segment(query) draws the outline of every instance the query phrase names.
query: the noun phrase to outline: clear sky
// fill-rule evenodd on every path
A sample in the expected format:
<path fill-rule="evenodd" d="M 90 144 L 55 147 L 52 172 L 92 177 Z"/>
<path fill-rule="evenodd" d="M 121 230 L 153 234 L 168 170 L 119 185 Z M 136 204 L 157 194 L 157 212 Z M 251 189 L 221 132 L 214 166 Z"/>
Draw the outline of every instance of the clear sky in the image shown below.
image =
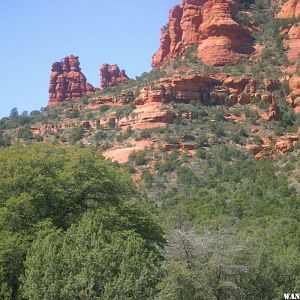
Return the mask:
<path fill-rule="evenodd" d="M 29 111 L 42 108 L 47 105 L 50 70 L 52 63 L 71 54 L 79 56 L 83 73 L 94 86 L 99 87 L 99 66 L 103 63 L 117 63 L 121 68 L 126 70 L 128 75 L 133 78 L 143 72 L 151 69 L 151 58 L 153 54 L 159 47 L 160 29 L 168 20 L 168 12 L 171 7 L 180 2 L 179 0 L 25 0 L 0 0 L 0 70 L 1 74 L 0 83 L 0 117 L 7 116 L 13 107 L 17 107 L 20 113 L 25 110 Z"/>

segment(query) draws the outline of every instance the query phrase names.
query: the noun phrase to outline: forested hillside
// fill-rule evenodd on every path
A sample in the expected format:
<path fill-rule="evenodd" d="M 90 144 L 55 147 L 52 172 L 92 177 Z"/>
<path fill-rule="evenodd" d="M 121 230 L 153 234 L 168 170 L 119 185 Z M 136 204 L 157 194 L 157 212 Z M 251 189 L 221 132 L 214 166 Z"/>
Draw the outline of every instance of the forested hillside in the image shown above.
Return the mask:
<path fill-rule="evenodd" d="M 9 116 L 0 120 L 0 299 L 7 300 L 203 300 L 282 300 L 285 294 L 300 293 L 300 18 L 300 0 L 277 1 L 263 0 L 248 1 L 230 0 L 184 0 L 169 11 L 169 23 L 162 28 L 160 46 L 152 61 L 153 70 L 131 80 L 117 65 L 101 64 L 101 88 L 90 86 L 81 70 L 78 56 L 71 55 L 53 64 L 51 69 L 48 106 L 36 111 L 19 113 L 14 107 Z"/>

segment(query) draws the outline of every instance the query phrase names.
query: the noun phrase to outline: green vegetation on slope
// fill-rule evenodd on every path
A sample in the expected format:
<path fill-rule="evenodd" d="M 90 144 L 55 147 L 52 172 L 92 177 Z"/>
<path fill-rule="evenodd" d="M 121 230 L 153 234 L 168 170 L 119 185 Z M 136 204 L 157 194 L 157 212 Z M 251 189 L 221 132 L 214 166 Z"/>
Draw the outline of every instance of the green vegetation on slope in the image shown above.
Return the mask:
<path fill-rule="evenodd" d="M 105 161 L 96 150 L 73 147 L 61 148 L 48 144 L 29 146 L 15 146 L 0 150 L 0 200 L 0 221 L 1 225 L 0 246 L 0 297 L 5 300 L 72 299 L 222 299 L 281 299 L 284 291 L 295 291 L 300 288 L 299 233 L 299 210 L 300 206 L 299 181 L 291 186 L 292 174 L 297 174 L 300 168 L 298 153 L 277 161 L 271 159 L 259 161 L 249 158 L 241 151 L 220 147 L 211 149 L 205 158 L 185 156 L 176 151 L 169 155 L 170 166 L 158 175 L 144 172 L 145 188 L 143 197 L 133 189 L 126 173 L 112 163 Z M 145 210 L 155 212 L 165 231 L 165 240 L 161 228 Z M 130 200 L 144 204 L 144 211 Z"/>

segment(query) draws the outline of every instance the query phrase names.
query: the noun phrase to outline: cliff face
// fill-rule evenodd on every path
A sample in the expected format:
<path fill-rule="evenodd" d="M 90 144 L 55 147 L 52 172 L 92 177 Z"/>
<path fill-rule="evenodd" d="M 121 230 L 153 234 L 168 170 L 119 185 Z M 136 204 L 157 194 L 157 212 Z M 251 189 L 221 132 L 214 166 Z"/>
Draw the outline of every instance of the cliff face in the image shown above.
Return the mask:
<path fill-rule="evenodd" d="M 197 45 L 197 56 L 205 63 L 212 66 L 222 66 L 226 64 L 236 64 L 241 57 L 250 55 L 254 50 L 249 32 L 233 20 L 233 16 L 240 10 L 239 0 L 183 0 L 181 4 L 174 7 L 169 14 L 169 24 L 162 29 L 160 48 L 157 53 L 153 56 L 152 67 L 158 67 L 166 60 L 173 59 L 181 55 L 186 48 L 192 45 Z"/>
<path fill-rule="evenodd" d="M 116 64 L 112 65 L 107 64 L 103 64 L 100 68 L 101 83 L 100 84 L 101 88 L 112 87 L 114 87 L 127 82 L 130 80 L 126 74 L 125 70 L 120 70 L 118 66 Z"/>
<path fill-rule="evenodd" d="M 283 42 L 285 46 L 286 50 L 287 57 L 289 61 L 291 70 L 296 70 L 297 64 L 300 57 L 300 26 L 299 22 L 292 22 L 291 20 L 290 24 L 285 31 L 282 32 L 283 38 L 284 36 Z M 300 113 L 300 77 L 299 73 L 294 73 L 289 79 L 289 86 L 290 94 L 287 98 L 287 102 L 294 107 L 294 111 L 297 113 Z M 293 20 L 300 17 L 300 0 L 289 0 L 285 2 L 281 10 L 276 17 L 284 19 L 289 19 Z"/>
<path fill-rule="evenodd" d="M 285 37 L 284 42 L 284 44 L 287 50 L 287 55 L 289 62 L 294 63 L 296 62 L 299 57 L 300 53 L 300 28 L 299 24 L 293 24 L 293 22 L 292 21 L 290 25 L 285 32 L 283 32 Z M 292 19 L 300 17 L 300 1 L 298 0 L 288 0 L 283 6 L 281 10 L 276 17 L 280 18 L 287 19 Z"/>
<path fill-rule="evenodd" d="M 298 0 L 289 0 L 283 5 L 282 9 L 278 15 L 279 18 L 296 18 L 300 16 L 300 1 Z"/>
<path fill-rule="evenodd" d="M 87 83 L 87 80 L 85 76 L 81 71 L 80 67 L 80 63 L 78 57 L 72 55 L 65 58 L 59 62 L 55 62 L 52 66 L 50 78 L 49 94 L 49 98 L 48 105 L 52 106 L 65 101 L 78 100 L 84 95 L 91 94 L 95 92 L 95 88 L 91 84 Z"/>

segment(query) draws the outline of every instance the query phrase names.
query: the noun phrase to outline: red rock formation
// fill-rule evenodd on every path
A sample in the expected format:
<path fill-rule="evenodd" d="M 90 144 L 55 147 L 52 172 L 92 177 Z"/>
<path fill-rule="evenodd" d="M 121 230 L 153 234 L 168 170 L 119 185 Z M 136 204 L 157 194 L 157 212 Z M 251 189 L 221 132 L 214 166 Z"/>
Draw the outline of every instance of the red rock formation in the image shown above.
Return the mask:
<path fill-rule="evenodd" d="M 166 126 L 168 124 L 172 123 L 172 122 L 176 116 L 172 110 L 167 106 L 162 103 L 145 103 L 147 104 L 137 106 L 130 117 L 126 117 L 118 121 L 118 126 L 125 129 L 129 127 L 134 130 Z"/>
<path fill-rule="evenodd" d="M 294 147 L 292 141 L 291 141 L 288 139 L 282 139 L 284 140 L 279 140 L 275 145 L 276 150 L 278 150 L 280 154 L 284 155 L 285 154 L 288 152 L 292 152 L 294 151 Z"/>
<path fill-rule="evenodd" d="M 64 58 L 61 62 L 55 62 L 52 66 L 50 78 L 49 95 L 49 100 L 48 105 L 53 106 L 65 101 L 78 100 L 85 95 L 95 93 L 95 88 L 91 84 L 87 83 L 86 77 L 84 75 L 81 71 L 80 67 L 80 63 L 77 57 L 72 55 Z"/>
<path fill-rule="evenodd" d="M 300 53 L 300 25 L 298 24 L 294 24 L 290 29 L 288 33 L 288 40 L 285 40 L 284 42 L 287 49 L 287 54 L 288 60 L 292 63 L 297 63 L 295 62 L 299 59 Z"/>
<path fill-rule="evenodd" d="M 110 160 L 116 161 L 120 163 L 125 163 L 129 161 L 129 157 L 132 152 L 136 151 L 136 152 L 144 150 L 153 146 L 153 141 L 149 140 L 142 140 L 140 141 L 130 140 L 129 144 L 132 146 L 117 145 L 114 146 L 114 148 L 108 150 L 104 152 L 103 151 L 103 156 L 107 159 L 112 159 Z"/>
<path fill-rule="evenodd" d="M 300 113 L 300 77 L 299 75 L 295 75 L 290 79 L 289 84 L 289 86 L 291 93 L 287 100 L 287 102 L 291 104 L 293 106 L 296 113 Z"/>
<path fill-rule="evenodd" d="M 279 18 L 296 18 L 300 16 L 300 1 L 298 0 L 288 0 L 283 6 L 281 11 L 279 12 L 278 17 Z"/>
<path fill-rule="evenodd" d="M 269 109 L 268 112 L 262 113 L 261 115 L 262 119 L 267 120 L 265 121 L 277 120 L 279 118 L 280 114 L 280 112 L 273 94 L 272 97 L 272 101 Z"/>
<path fill-rule="evenodd" d="M 290 79 L 289 86 L 290 90 L 292 91 L 292 95 L 297 96 L 295 97 L 300 96 L 300 75 L 295 75 Z"/>
<path fill-rule="evenodd" d="M 123 83 L 127 83 L 130 80 L 123 69 L 121 71 L 117 65 L 113 65 L 103 64 L 100 68 L 101 82 L 100 84 L 101 88 L 112 87 L 118 86 L 119 85 Z"/>
<path fill-rule="evenodd" d="M 170 12 L 168 25 L 162 29 L 161 43 L 160 48 L 157 53 L 153 56 L 152 67 L 158 67 L 166 60 L 175 58 L 179 55 L 189 46 L 195 44 L 198 46 L 197 54 L 198 58 L 208 65 L 219 66 L 227 64 L 235 64 L 243 56 L 248 55 L 254 51 L 249 32 L 243 28 L 231 18 L 239 9 L 239 0 L 183 0 L 181 4 L 174 7 Z"/>
<path fill-rule="evenodd" d="M 232 106 L 238 103 L 242 105 L 250 104 L 253 99 L 264 101 L 272 103 L 272 97 L 270 92 L 279 89 L 278 82 L 274 81 L 266 81 L 264 87 L 258 87 L 257 82 L 248 76 L 233 77 L 225 74 L 210 74 L 200 73 L 190 70 L 185 70 L 185 75 L 176 75 L 170 78 L 164 78 L 157 81 L 157 82 L 143 88 L 139 92 L 139 97 L 134 99 L 135 105 L 142 105 L 146 103 L 160 102 L 167 103 L 174 101 L 182 102 L 199 101 L 206 105 L 223 105 L 227 102 Z"/>
<path fill-rule="evenodd" d="M 219 91 L 215 90 L 215 87 L 221 85 L 221 81 L 217 79 L 206 74 L 191 73 L 184 76 L 177 76 L 170 78 L 166 78 L 159 80 L 156 84 L 143 88 L 140 92 L 140 96 L 135 100 L 136 104 L 140 104 L 156 102 L 164 102 L 166 103 L 172 101 L 188 102 L 192 100 L 197 100 L 201 101 L 206 104 L 223 104 L 223 94 L 223 90 Z"/>

